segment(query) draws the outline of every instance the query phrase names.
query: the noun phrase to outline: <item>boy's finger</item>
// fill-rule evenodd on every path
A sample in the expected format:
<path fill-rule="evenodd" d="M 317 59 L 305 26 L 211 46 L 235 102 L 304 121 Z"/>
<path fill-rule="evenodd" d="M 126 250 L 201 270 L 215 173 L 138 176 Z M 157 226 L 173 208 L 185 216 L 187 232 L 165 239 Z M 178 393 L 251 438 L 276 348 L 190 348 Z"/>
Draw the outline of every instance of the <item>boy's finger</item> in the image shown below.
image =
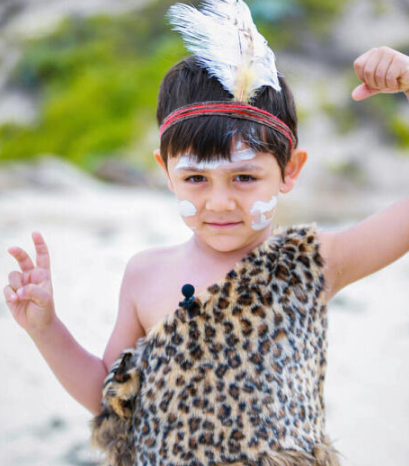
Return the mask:
<path fill-rule="evenodd" d="M 393 64 L 393 59 L 387 71 L 386 78 L 386 88 L 394 92 L 399 92 L 399 84 Z"/>
<path fill-rule="evenodd" d="M 38 306 L 43 307 L 49 302 L 50 296 L 48 292 L 38 285 L 30 284 L 18 289 L 16 295 L 22 300 L 31 300 L 35 302 Z"/>
<path fill-rule="evenodd" d="M 409 63 L 404 70 L 403 74 L 400 76 L 398 80 L 399 86 L 403 92 L 407 92 L 409 89 Z"/>
<path fill-rule="evenodd" d="M 8 285 L 3 289 L 3 293 L 7 302 L 11 303 L 15 303 L 17 300 L 18 299 L 16 294 L 14 290 L 12 289 L 10 285 Z"/>
<path fill-rule="evenodd" d="M 9 283 L 12 289 L 16 290 L 22 286 L 23 286 L 22 279 L 22 275 L 20 272 L 16 271 L 11 271 L 8 277 L 9 279 Z"/>
<path fill-rule="evenodd" d="M 50 267 L 50 263 L 49 252 L 46 244 L 40 232 L 32 232 L 32 238 L 34 242 L 35 247 L 37 256 L 36 259 L 37 266 L 42 268 L 49 269 Z"/>
<path fill-rule="evenodd" d="M 386 80 L 387 75 L 390 68 L 393 62 L 393 58 L 394 58 L 393 54 L 388 54 L 390 55 L 385 56 L 383 60 L 380 60 L 375 71 L 375 83 L 377 88 L 382 89 L 386 89 L 388 88 Z"/>
<path fill-rule="evenodd" d="M 352 94 L 352 98 L 355 100 L 359 101 L 367 98 L 373 95 L 377 94 L 381 92 L 379 89 L 370 89 L 365 83 L 358 86 L 353 90 Z"/>
<path fill-rule="evenodd" d="M 375 71 L 379 63 L 380 59 L 380 52 L 376 51 L 372 52 L 364 65 L 363 74 L 363 82 L 367 84 L 369 88 L 374 89 L 378 87 L 375 81 Z"/>
<path fill-rule="evenodd" d="M 369 58 L 374 51 L 374 49 L 371 49 L 358 57 L 354 62 L 354 69 L 356 74 L 361 81 L 364 82 L 364 77 L 363 72 L 366 64 Z"/>
<path fill-rule="evenodd" d="M 27 253 L 22 249 L 16 246 L 8 248 L 8 252 L 19 262 L 20 267 L 23 272 L 31 270 L 34 268 L 34 265 Z"/>

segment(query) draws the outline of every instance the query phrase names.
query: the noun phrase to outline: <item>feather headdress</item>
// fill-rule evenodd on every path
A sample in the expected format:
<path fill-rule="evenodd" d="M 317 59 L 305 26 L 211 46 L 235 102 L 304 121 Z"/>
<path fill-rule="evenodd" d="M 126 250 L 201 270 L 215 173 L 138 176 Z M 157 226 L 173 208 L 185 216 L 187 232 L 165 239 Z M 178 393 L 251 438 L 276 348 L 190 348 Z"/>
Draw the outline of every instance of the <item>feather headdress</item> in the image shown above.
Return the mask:
<path fill-rule="evenodd" d="M 179 3 L 170 7 L 168 14 L 173 29 L 181 33 L 188 50 L 196 55 L 200 64 L 206 68 L 211 76 L 216 77 L 227 91 L 231 93 L 236 101 L 248 103 L 255 95 L 258 88 L 265 85 L 270 86 L 280 92 L 281 88 L 278 79 L 279 73 L 276 68 L 274 52 L 269 48 L 266 40 L 257 30 L 248 7 L 242 0 L 204 0 L 201 12 L 191 6 Z"/>

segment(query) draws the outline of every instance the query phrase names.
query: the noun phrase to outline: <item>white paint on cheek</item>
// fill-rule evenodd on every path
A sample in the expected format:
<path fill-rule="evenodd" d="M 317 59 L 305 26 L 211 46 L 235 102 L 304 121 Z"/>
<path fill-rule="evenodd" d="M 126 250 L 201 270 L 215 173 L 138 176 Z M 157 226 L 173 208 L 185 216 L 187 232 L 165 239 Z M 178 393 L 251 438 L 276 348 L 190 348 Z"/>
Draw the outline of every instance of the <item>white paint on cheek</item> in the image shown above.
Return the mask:
<path fill-rule="evenodd" d="M 256 201 L 253 205 L 250 211 L 251 214 L 259 216 L 257 220 L 252 222 L 252 229 L 257 230 L 261 230 L 268 226 L 271 221 L 272 221 L 272 217 L 268 219 L 266 218 L 265 213 L 269 212 L 274 209 L 277 203 L 277 197 L 273 196 L 270 201 L 266 202 L 262 201 Z"/>
<path fill-rule="evenodd" d="M 185 200 L 182 201 L 178 201 L 178 205 L 179 211 L 181 215 L 186 217 L 190 216 L 194 216 L 197 212 L 196 208 L 192 202 Z"/>

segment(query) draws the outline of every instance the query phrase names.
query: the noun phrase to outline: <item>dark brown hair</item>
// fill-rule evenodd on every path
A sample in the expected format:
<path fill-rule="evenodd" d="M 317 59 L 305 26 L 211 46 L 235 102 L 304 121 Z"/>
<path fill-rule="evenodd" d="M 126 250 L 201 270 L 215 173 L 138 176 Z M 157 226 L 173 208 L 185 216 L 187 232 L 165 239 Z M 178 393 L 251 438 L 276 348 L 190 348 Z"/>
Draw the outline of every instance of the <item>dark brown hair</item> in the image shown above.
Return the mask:
<path fill-rule="evenodd" d="M 284 169 L 291 156 L 290 144 L 287 138 L 278 131 L 251 121 L 231 118 L 222 116 L 213 115 L 197 117 L 183 121 L 166 130 L 162 136 L 160 144 L 160 153 L 167 167 L 168 157 L 174 157 L 181 153 L 188 151 L 197 155 L 199 161 L 220 160 L 227 160 L 231 161 L 230 154 L 233 136 L 239 134 L 245 144 L 257 151 L 272 153 L 277 160 L 284 181 Z M 232 101 L 233 96 L 226 90 L 216 78 L 210 76 L 207 70 L 198 64 L 194 54 L 180 61 L 171 68 L 161 82 L 158 99 L 157 114 L 157 121 L 159 126 L 170 113 L 183 106 L 197 102 L 218 101 Z M 271 113 L 286 123 L 294 134 L 296 141 L 294 148 L 298 145 L 296 108 L 292 94 L 283 77 L 279 75 L 279 80 L 282 91 L 278 92 L 268 85 L 260 88 L 250 104 Z"/>

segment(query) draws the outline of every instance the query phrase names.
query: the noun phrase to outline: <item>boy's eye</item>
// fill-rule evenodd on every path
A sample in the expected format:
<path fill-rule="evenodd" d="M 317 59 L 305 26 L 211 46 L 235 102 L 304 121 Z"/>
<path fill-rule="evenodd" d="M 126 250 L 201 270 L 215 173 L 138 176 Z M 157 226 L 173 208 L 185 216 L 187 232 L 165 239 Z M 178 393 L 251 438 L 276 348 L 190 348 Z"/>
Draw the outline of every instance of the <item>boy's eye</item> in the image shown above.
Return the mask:
<path fill-rule="evenodd" d="M 204 177 L 201 175 L 194 175 L 185 179 L 186 182 L 193 181 L 191 182 L 195 183 L 203 181 Z"/>
<path fill-rule="evenodd" d="M 241 181 L 247 182 L 251 181 L 255 181 L 256 179 L 256 178 L 250 175 L 242 174 L 244 175 L 239 175 L 235 178 L 240 178 L 241 176 L 242 180 Z"/>
<path fill-rule="evenodd" d="M 198 183 L 204 181 L 205 179 L 205 177 L 201 175 L 194 175 L 185 179 L 185 181 L 194 183 Z M 234 178 L 236 179 L 240 178 L 242 179 L 238 181 L 247 182 L 255 181 L 257 179 L 256 178 L 250 175 L 242 174 L 243 175 L 238 175 Z"/>

